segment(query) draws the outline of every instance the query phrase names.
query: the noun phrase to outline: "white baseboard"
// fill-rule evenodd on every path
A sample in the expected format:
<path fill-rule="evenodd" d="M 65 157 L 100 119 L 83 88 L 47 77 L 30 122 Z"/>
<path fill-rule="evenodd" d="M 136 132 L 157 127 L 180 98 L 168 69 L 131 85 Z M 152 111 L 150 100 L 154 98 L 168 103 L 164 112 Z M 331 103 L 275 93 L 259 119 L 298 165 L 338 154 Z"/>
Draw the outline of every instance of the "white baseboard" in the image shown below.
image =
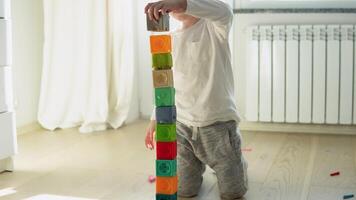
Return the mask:
<path fill-rule="evenodd" d="M 0 160 L 0 173 L 6 171 L 13 171 L 14 169 L 13 159 L 14 158 L 10 157 L 8 158 L 7 158 Z"/>
<path fill-rule="evenodd" d="M 20 135 L 33 132 L 41 130 L 43 130 L 43 129 L 39 123 L 38 122 L 34 122 L 29 124 L 28 124 L 17 128 L 17 135 Z"/>
<path fill-rule="evenodd" d="M 240 129 L 243 131 L 252 131 L 275 132 L 298 133 L 303 133 L 326 134 L 337 134 L 352 135 L 356 135 L 356 126 L 338 125 L 310 124 L 295 124 L 275 123 L 271 123 L 251 122 L 241 122 L 240 125 Z"/>

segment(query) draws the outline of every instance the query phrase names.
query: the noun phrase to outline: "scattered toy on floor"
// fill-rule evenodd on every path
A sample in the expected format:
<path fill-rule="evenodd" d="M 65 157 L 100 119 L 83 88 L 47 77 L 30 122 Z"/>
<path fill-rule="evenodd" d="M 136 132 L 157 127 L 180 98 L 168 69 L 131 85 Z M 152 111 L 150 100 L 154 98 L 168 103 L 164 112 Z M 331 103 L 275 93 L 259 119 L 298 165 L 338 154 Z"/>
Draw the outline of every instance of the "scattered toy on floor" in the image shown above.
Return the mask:
<path fill-rule="evenodd" d="M 244 148 L 240 150 L 243 152 L 251 152 L 252 150 L 252 148 Z"/>
<path fill-rule="evenodd" d="M 329 175 L 332 176 L 339 176 L 340 174 L 340 172 L 338 171 L 334 172 L 333 172 Z"/>
<path fill-rule="evenodd" d="M 150 183 L 154 183 L 156 181 L 156 177 L 152 175 L 151 174 L 148 178 L 148 180 Z"/>
<path fill-rule="evenodd" d="M 354 195 L 352 194 L 347 194 L 349 195 L 345 195 L 344 194 L 343 199 L 349 199 L 354 198 Z"/>

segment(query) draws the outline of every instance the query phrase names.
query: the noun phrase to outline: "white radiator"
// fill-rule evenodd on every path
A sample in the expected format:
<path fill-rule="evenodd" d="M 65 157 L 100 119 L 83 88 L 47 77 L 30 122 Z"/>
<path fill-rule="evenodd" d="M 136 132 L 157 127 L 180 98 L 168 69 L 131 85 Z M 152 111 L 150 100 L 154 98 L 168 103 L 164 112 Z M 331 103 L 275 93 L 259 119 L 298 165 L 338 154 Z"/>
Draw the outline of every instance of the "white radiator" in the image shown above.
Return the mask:
<path fill-rule="evenodd" d="M 337 124 L 356 124 L 356 65 L 355 61 L 356 51 L 355 33 L 356 26 L 352 25 L 278 25 L 276 26 L 257 26 L 249 27 L 248 32 L 247 64 L 246 111 L 246 117 L 248 121 L 296 123 Z"/>

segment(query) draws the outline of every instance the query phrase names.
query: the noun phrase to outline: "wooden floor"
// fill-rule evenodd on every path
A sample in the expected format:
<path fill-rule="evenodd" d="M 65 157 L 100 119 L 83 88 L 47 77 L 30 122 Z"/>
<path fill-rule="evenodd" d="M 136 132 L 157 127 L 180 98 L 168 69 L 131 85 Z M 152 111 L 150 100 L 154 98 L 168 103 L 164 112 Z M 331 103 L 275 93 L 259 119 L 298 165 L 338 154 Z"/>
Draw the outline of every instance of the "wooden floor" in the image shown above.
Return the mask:
<path fill-rule="evenodd" d="M 119 200 L 154 200 L 154 185 L 147 182 L 148 176 L 154 174 L 154 152 L 146 150 L 144 146 L 144 131 L 148 121 L 140 121 L 119 130 L 112 130 L 96 134 L 79 134 L 75 129 L 58 131 L 53 133 L 44 131 L 19 136 L 19 155 L 15 158 L 16 172 L 0 174 L 0 200 L 18 200 L 22 199 L 35 200 L 90 199 Z M 356 194 L 356 136 L 348 136 L 314 135 L 301 134 L 263 133 L 243 132 L 244 146 L 253 150 L 244 154 L 249 163 L 250 190 L 246 196 L 246 200 L 341 200 L 344 194 Z M 208 170 L 205 175 L 205 179 L 198 200 L 218 200 L 218 191 L 215 177 L 212 171 Z M 329 173 L 335 170 L 340 171 L 340 176 L 330 177 Z"/>

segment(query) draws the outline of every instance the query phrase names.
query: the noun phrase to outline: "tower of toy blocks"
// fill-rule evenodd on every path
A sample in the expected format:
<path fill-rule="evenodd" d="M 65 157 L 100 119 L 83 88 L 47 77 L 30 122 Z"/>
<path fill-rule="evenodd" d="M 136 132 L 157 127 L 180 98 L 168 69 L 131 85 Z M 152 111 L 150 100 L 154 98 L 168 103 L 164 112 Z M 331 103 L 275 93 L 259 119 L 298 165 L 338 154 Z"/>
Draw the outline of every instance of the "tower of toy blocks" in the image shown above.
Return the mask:
<path fill-rule="evenodd" d="M 171 52 L 172 48 L 171 34 L 167 33 L 169 30 L 169 15 L 161 15 L 159 21 L 152 21 L 147 16 L 147 29 L 152 33 L 150 37 L 150 44 L 152 56 L 152 72 L 155 97 L 156 127 L 156 139 L 157 143 L 156 152 L 156 173 L 157 177 L 156 186 L 156 200 L 176 200 L 177 198 L 178 181 L 177 172 L 177 163 L 176 159 L 177 155 L 176 126 L 175 88 L 174 90 L 172 69 L 173 65 Z"/>

